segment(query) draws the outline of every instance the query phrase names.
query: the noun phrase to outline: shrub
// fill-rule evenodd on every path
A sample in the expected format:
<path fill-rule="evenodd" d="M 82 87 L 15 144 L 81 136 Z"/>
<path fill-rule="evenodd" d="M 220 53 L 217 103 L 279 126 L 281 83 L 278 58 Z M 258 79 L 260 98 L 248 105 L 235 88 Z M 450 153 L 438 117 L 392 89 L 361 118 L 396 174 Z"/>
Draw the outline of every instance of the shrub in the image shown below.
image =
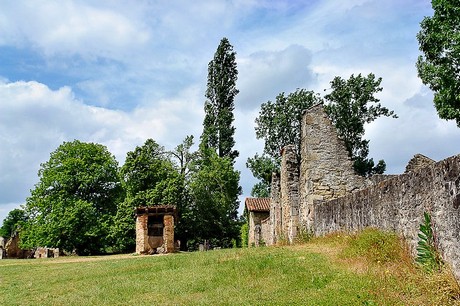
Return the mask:
<path fill-rule="evenodd" d="M 422 224 L 419 225 L 420 233 L 418 234 L 419 240 L 417 248 L 417 253 L 416 262 L 420 264 L 426 271 L 431 272 L 435 270 L 440 271 L 442 267 L 443 263 L 436 246 L 435 241 L 434 235 L 431 222 L 431 216 L 426 212 L 424 212 L 424 219 Z"/>

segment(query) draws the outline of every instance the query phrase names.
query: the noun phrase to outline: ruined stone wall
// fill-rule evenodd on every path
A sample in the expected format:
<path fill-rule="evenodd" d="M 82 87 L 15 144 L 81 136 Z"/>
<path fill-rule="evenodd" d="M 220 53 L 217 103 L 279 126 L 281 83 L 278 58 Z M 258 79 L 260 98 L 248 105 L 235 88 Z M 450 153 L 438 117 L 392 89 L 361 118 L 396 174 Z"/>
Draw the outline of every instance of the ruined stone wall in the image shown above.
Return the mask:
<path fill-rule="evenodd" d="M 283 226 L 281 217 L 282 213 L 281 209 L 280 186 L 280 177 L 278 173 L 273 173 L 272 176 L 271 188 L 270 203 L 270 232 L 269 239 L 266 240 L 267 245 L 271 245 L 276 244 L 282 232 L 282 226 Z"/>
<path fill-rule="evenodd" d="M 326 200 L 343 196 L 355 190 L 362 188 L 371 184 L 369 180 L 355 174 L 352 163 L 349 157 L 344 142 L 337 137 L 336 129 L 324 111 L 322 103 L 307 109 L 303 117 L 302 128 L 301 143 L 300 192 L 300 221 L 307 229 L 311 229 L 314 212 L 314 206 L 313 204 L 315 200 Z"/>
<path fill-rule="evenodd" d="M 250 221 L 249 227 L 248 244 L 249 247 L 254 246 L 258 246 L 261 239 L 263 239 L 265 244 L 270 243 L 265 240 L 267 237 L 267 232 L 264 239 L 263 231 L 270 232 L 270 228 L 267 223 L 264 228 L 261 222 L 269 217 L 269 212 L 255 212 L 251 211 L 249 219 Z"/>
<path fill-rule="evenodd" d="M 171 215 L 165 215 L 164 218 L 164 230 L 163 234 L 164 248 L 164 252 L 167 253 L 171 253 L 175 251 L 174 240 L 174 217 Z"/>
<path fill-rule="evenodd" d="M 368 227 L 374 227 L 386 230 L 393 230 L 400 234 L 407 239 L 414 255 L 418 239 L 417 235 L 425 210 L 431 214 L 435 234 L 438 242 L 438 246 L 444 260 L 452 266 L 456 277 L 460 280 L 460 154 L 434 164 L 394 177 L 353 193 L 347 196 L 327 201 L 315 200 L 314 217 L 314 230 L 316 235 L 322 235 L 339 230 L 355 231 Z"/>
<path fill-rule="evenodd" d="M 138 215 L 136 219 L 136 253 L 139 254 L 143 254 L 147 252 L 148 240 L 148 231 L 147 227 L 148 217 L 147 213 L 142 215 Z"/>
<path fill-rule="evenodd" d="M 267 217 L 263 220 L 261 222 L 261 234 L 263 242 L 267 245 L 270 245 L 271 239 L 272 239 L 270 222 L 270 218 L 267 213 Z"/>

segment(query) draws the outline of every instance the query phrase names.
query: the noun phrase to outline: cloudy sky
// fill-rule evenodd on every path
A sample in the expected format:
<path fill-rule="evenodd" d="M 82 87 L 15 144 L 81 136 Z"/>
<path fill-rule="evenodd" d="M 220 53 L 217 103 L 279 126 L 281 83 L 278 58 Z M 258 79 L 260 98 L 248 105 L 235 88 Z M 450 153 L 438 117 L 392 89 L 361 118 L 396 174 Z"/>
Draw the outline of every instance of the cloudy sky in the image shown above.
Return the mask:
<path fill-rule="evenodd" d="M 23 203 L 38 180 L 37 172 L 40 166 L 63 141 L 77 140 L 105 144 L 122 166 L 127 152 L 151 138 L 171 150 L 191 133 L 198 140 L 202 130 L 204 94 L 206 87 L 207 67 L 222 37 L 227 37 L 237 53 L 239 95 L 235 102 L 236 149 L 241 153 L 236 165 L 241 172 L 242 198 L 249 195 L 255 181 L 245 166 L 246 158 L 262 151 L 263 143 L 255 138 L 254 123 L 261 103 L 274 99 L 277 94 L 303 88 L 323 93 L 334 76 L 348 77 L 352 74 L 372 72 L 383 79 L 383 92 L 379 94 L 382 104 L 396 111 L 400 119 L 381 118 L 366 128 L 373 159 L 385 159 L 388 173 L 402 173 L 409 159 L 418 152 L 437 160 L 460 153 L 460 130 L 453 123 L 438 119 L 432 103 L 432 94 L 417 77 L 415 63 L 419 54 L 416 36 L 422 17 L 433 15 L 429 0 L 354 0 L 332 1 L 301 0 L 152 1 L 148 0 L 118 1 L 61 0 L 57 1 L 0 0 L 0 223 L 10 210 Z"/>

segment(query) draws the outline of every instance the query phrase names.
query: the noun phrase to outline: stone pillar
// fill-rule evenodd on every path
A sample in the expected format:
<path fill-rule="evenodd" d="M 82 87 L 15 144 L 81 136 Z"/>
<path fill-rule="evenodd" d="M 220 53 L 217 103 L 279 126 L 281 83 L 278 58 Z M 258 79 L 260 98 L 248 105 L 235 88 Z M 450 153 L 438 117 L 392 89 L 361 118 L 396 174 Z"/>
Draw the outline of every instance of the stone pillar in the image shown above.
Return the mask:
<path fill-rule="evenodd" d="M 289 145 L 284 148 L 281 163 L 281 176 L 280 181 L 282 214 L 283 232 L 287 240 L 291 243 L 293 242 L 297 235 L 299 224 L 299 173 L 297 157 L 294 145 Z"/>
<path fill-rule="evenodd" d="M 272 173 L 271 191 L 270 206 L 270 234 L 271 238 L 269 242 L 267 242 L 269 245 L 276 244 L 277 241 L 281 234 L 282 222 L 281 214 L 280 193 L 280 181 L 278 173 Z"/>
<path fill-rule="evenodd" d="M 164 243 L 165 253 L 172 253 L 175 251 L 174 240 L 174 217 L 171 215 L 165 215 L 164 218 L 164 224 L 163 239 Z"/>
<path fill-rule="evenodd" d="M 148 230 L 147 225 L 148 221 L 148 217 L 147 213 L 142 215 L 138 215 L 136 219 L 136 253 L 141 254 L 145 253 L 147 251 L 148 241 Z"/>

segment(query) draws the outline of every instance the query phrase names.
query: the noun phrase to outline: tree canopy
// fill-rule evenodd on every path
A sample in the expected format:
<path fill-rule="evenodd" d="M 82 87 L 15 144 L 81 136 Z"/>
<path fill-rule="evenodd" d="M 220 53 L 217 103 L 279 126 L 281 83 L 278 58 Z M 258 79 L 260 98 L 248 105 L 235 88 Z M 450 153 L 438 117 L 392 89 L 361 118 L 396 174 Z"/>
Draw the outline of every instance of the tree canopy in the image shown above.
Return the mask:
<path fill-rule="evenodd" d="M 125 162 L 120 171 L 123 186 L 126 193 L 126 197 L 124 201 L 120 203 L 113 224 L 110 236 L 116 249 L 120 251 L 128 251 L 133 249 L 135 245 L 135 221 L 134 208 L 142 206 L 167 205 L 180 205 L 184 184 L 179 171 L 175 165 L 171 160 L 168 153 L 165 149 L 152 139 L 147 139 L 145 143 L 141 146 L 136 147 L 133 151 L 128 152 Z"/>
<path fill-rule="evenodd" d="M 319 103 L 325 103 L 325 110 L 335 126 L 339 137 L 344 140 L 350 157 L 354 163 L 354 168 L 356 173 L 364 176 L 373 174 L 384 173 L 386 166 L 382 159 L 375 165 L 372 158 L 368 158 L 369 150 L 369 140 L 363 139 L 364 133 L 364 125 L 373 121 L 380 116 L 397 117 L 394 112 L 381 105 L 375 95 L 382 90 L 381 83 L 381 78 L 376 79 L 372 73 L 366 77 L 353 75 L 347 80 L 336 76 L 331 82 L 331 92 L 322 98 L 319 94 L 303 89 L 298 89 L 294 92 L 289 94 L 281 93 L 277 96 L 275 102 L 269 101 L 262 104 L 259 115 L 256 119 L 256 138 L 264 140 L 264 154 L 261 156 L 257 154 L 247 160 L 246 166 L 259 181 L 252 189 L 251 196 L 264 197 L 270 195 L 271 174 L 279 169 L 280 163 L 280 152 L 283 147 L 289 144 L 296 145 L 297 158 L 300 163 L 301 123 L 304 111 L 313 105 Z"/>
<path fill-rule="evenodd" d="M 296 144 L 296 152 L 299 160 L 300 153 L 301 122 L 304 110 L 321 101 L 320 97 L 312 91 L 308 91 L 304 89 L 297 89 L 296 91 L 287 95 L 283 92 L 277 96 L 275 102 L 269 101 L 261 105 L 261 109 L 259 115 L 256 119 L 256 138 L 265 140 L 264 153 L 275 160 L 279 165 L 280 155 L 280 150 L 289 144 Z"/>
<path fill-rule="evenodd" d="M 233 160 L 239 155 L 238 151 L 232 149 L 235 144 L 234 136 L 235 128 L 233 125 L 234 117 L 234 98 L 240 92 L 236 87 L 237 77 L 238 73 L 236 61 L 236 53 L 227 38 L 223 38 L 218 47 L 213 59 L 209 62 L 208 69 L 208 78 L 207 82 L 206 99 L 204 107 L 205 111 L 205 116 L 203 124 L 203 132 L 201 138 L 202 143 L 211 148 L 215 149 L 219 157 L 228 157 Z"/>
<path fill-rule="evenodd" d="M 39 173 L 39 180 L 27 201 L 25 208 L 28 220 L 21 235 L 22 244 L 27 247 L 44 246 L 58 247 L 67 251 L 75 251 L 79 254 L 91 254 L 103 252 L 109 243 L 107 239 L 112 218 L 117 209 L 117 204 L 122 195 L 118 172 L 118 164 L 113 155 L 109 153 L 106 147 L 100 144 L 86 143 L 76 140 L 72 142 L 65 142 L 52 152 L 49 161 L 42 164 Z"/>
<path fill-rule="evenodd" d="M 420 50 L 424 53 L 418 58 L 417 65 L 418 74 L 424 84 L 428 85 L 434 92 L 434 104 L 441 119 L 456 120 L 457 125 L 460 127 L 460 2 L 457 0 L 431 0 L 434 13 L 433 17 L 426 17 L 422 20 L 420 32 L 417 35 Z"/>
<path fill-rule="evenodd" d="M 254 185 L 251 191 L 251 196 L 256 197 L 269 197 L 271 189 L 271 183 L 272 173 L 279 171 L 279 165 L 275 159 L 265 154 L 260 156 L 256 153 L 255 157 L 248 158 L 246 163 L 246 167 L 251 170 L 253 176 L 260 181 Z"/>
<path fill-rule="evenodd" d="M 0 227 L 0 236 L 5 238 L 6 239 L 10 238 L 20 227 L 24 225 L 24 224 L 27 220 L 27 217 L 24 210 L 22 209 L 17 208 L 10 211 L 5 219 L 3 220 L 2 227 Z"/>
<path fill-rule="evenodd" d="M 230 247 L 232 239 L 239 239 L 240 226 L 238 218 L 238 210 L 239 204 L 238 197 L 241 193 L 241 188 L 239 184 L 240 173 L 234 169 L 232 160 L 228 157 L 219 157 L 213 150 L 205 148 L 200 148 L 200 157 L 192 166 L 192 170 L 189 185 L 190 194 L 192 198 L 191 206 L 187 217 L 191 226 L 190 230 L 193 231 L 191 242 L 205 240 L 203 239 L 211 240 L 213 244 L 224 247 Z"/>
<path fill-rule="evenodd" d="M 381 105 L 375 94 L 383 90 L 380 86 L 382 79 L 380 78 L 376 79 L 374 74 L 370 73 L 366 78 L 360 75 L 354 76 L 353 73 L 347 81 L 340 77 L 336 77 L 330 82 L 332 91 L 324 97 L 328 103 L 325 107 L 325 111 L 327 112 L 338 132 L 339 137 L 343 139 L 350 156 L 354 162 L 354 168 L 356 173 L 363 175 L 380 174 L 384 172 L 386 167 L 385 162 L 381 159 L 376 166 L 372 158 L 368 159 L 369 149 L 369 140 L 363 139 L 365 131 L 364 124 L 369 123 L 381 116 L 397 118 L 394 112 Z"/>

